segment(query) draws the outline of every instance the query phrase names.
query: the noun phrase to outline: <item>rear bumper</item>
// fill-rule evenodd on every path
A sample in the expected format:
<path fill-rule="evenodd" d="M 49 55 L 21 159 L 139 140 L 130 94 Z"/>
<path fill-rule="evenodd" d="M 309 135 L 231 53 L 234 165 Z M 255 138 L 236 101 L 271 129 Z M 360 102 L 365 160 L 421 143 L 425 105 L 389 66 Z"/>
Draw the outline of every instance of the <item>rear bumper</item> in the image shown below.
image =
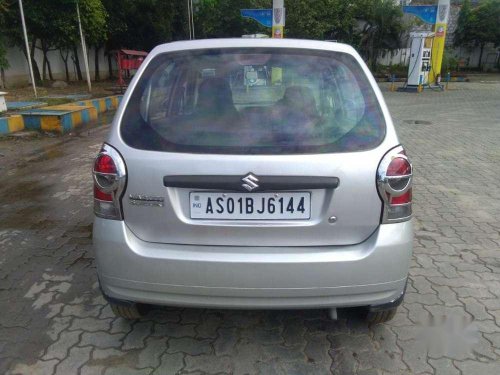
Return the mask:
<path fill-rule="evenodd" d="M 145 242 L 136 237 L 123 222 L 96 218 L 94 224 L 94 241 L 99 277 L 103 291 L 109 298 L 152 304 L 184 306 L 235 308 L 317 308 L 378 305 L 390 303 L 400 298 L 404 291 L 412 249 L 413 230 L 411 222 L 382 225 L 363 243 L 347 246 L 296 247 L 249 247 L 176 245 Z"/>

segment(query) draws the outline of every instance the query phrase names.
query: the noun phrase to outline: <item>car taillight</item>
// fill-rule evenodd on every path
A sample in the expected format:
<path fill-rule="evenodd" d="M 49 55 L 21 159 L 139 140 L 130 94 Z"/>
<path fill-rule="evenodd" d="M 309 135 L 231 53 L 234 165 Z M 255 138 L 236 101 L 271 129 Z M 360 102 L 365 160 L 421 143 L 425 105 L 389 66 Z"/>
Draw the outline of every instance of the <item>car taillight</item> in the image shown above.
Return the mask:
<path fill-rule="evenodd" d="M 377 186 L 379 194 L 383 202 L 382 223 L 391 223 L 405 221 L 410 219 L 412 214 L 412 178 L 413 172 L 412 165 L 407 156 L 402 146 L 397 146 L 384 155 L 379 165 L 377 172 Z"/>
<path fill-rule="evenodd" d="M 121 206 L 121 195 L 123 194 L 126 183 L 126 170 L 124 161 L 118 151 L 109 145 L 104 144 L 101 150 L 95 160 L 93 169 L 94 189 L 94 212 L 96 216 L 103 218 L 117 220 L 122 220 L 123 216 Z"/>

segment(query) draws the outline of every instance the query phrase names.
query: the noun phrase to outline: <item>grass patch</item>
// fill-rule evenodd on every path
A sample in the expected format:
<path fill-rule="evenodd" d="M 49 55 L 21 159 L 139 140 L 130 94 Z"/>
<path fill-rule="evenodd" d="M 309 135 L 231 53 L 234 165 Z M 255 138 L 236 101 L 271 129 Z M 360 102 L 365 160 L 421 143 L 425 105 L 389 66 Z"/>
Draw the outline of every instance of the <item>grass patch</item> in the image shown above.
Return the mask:
<path fill-rule="evenodd" d="M 48 104 L 48 106 L 49 106 L 66 104 L 74 101 L 73 99 L 63 98 L 47 98 L 42 100 Z"/>

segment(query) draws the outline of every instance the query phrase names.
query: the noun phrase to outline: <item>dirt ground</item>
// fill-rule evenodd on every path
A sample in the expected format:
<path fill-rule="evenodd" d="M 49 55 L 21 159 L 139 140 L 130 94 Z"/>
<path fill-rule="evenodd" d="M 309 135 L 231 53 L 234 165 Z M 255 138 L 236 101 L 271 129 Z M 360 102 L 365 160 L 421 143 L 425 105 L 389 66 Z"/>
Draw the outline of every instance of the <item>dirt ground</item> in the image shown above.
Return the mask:
<path fill-rule="evenodd" d="M 83 126 L 79 127 L 68 133 L 63 135 L 28 130 L 14 133 L 0 137 L 0 174 L 9 172 L 14 168 L 19 168 L 39 159 L 41 154 L 46 154 L 50 150 L 64 143 L 71 142 L 85 137 L 89 137 L 105 125 L 111 123 L 115 112 L 112 111 L 101 114 L 97 120 L 89 122 Z"/>

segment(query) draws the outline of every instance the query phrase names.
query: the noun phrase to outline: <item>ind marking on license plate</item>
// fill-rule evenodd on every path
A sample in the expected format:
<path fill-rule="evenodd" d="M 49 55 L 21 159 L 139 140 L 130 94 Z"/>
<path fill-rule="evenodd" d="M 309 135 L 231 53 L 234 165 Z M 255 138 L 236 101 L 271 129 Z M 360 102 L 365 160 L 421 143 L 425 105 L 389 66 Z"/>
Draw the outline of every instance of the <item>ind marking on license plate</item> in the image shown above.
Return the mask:
<path fill-rule="evenodd" d="M 310 192 L 291 192 L 269 193 L 236 193 L 202 192 L 190 192 L 190 218 L 195 219 L 246 220 L 287 220 L 310 219 Z"/>

